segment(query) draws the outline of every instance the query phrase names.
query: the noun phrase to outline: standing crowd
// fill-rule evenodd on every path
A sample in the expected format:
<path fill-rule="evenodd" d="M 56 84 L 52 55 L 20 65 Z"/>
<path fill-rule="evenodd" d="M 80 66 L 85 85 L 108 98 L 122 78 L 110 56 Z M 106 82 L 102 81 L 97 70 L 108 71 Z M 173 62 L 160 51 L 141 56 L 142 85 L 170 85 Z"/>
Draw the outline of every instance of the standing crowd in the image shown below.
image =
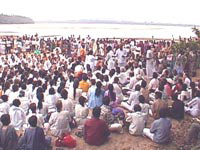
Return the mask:
<path fill-rule="evenodd" d="M 181 53 L 175 58 L 170 47 L 176 42 L 172 41 L 157 41 L 153 40 L 145 41 L 140 41 L 132 39 L 92 39 L 89 35 L 85 38 L 77 37 L 73 35 L 67 38 L 42 38 L 37 35 L 30 37 L 26 35 L 21 37 L 0 37 L 0 42 L 5 44 L 1 47 L 6 53 L 0 55 L 0 118 L 1 122 L 0 135 L 0 147 L 4 150 L 28 149 L 39 150 L 47 149 L 51 144 L 51 136 L 60 137 L 64 134 L 69 133 L 75 128 L 77 128 L 76 136 L 84 138 L 85 142 L 91 145 L 100 145 L 108 141 L 107 137 L 113 132 L 124 133 L 124 129 L 127 128 L 129 133 L 134 136 L 144 135 L 157 143 L 165 143 L 170 141 L 170 132 L 172 125 L 171 118 L 179 120 L 184 119 L 185 112 L 193 117 L 200 117 L 200 82 L 194 82 L 191 77 L 195 75 L 200 63 L 199 53 L 191 51 L 188 53 Z M 189 130 L 186 140 L 189 144 L 192 139 L 197 137 L 200 130 L 200 124 L 193 123 Z M 154 119 L 150 128 L 146 127 L 150 116 Z"/>

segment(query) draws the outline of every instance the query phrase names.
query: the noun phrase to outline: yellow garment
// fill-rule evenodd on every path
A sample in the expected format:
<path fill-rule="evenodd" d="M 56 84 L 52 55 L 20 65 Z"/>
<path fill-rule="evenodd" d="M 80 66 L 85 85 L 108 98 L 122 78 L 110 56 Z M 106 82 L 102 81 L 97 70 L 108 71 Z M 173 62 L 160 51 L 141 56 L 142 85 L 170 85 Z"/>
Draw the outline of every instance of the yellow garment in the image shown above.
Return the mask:
<path fill-rule="evenodd" d="M 90 88 L 90 83 L 86 81 L 83 80 L 79 82 L 79 88 L 83 89 L 82 90 L 82 92 L 88 92 L 89 86 Z"/>

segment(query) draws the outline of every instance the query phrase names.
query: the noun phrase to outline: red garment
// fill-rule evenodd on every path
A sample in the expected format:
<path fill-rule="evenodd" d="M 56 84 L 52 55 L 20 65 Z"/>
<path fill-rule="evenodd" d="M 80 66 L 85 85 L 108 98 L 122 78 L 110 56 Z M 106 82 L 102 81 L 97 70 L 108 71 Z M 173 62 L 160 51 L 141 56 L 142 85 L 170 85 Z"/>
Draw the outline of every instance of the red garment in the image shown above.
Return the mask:
<path fill-rule="evenodd" d="M 94 118 L 87 120 L 84 126 L 84 138 L 87 143 L 91 145 L 100 145 L 106 142 L 107 138 L 108 137 L 110 133 L 107 125 L 106 122 L 100 119 Z"/>
<path fill-rule="evenodd" d="M 165 87 L 167 96 L 169 97 L 172 96 L 172 90 L 169 84 L 166 84 Z"/>

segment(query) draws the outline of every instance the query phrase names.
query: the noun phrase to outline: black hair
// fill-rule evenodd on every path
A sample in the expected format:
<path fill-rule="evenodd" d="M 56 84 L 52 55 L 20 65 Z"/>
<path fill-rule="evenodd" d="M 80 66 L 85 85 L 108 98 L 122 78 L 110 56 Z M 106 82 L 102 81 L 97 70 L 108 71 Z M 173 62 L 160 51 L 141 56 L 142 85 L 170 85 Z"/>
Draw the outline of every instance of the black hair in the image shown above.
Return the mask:
<path fill-rule="evenodd" d="M 88 79 L 87 74 L 84 73 L 82 76 L 82 78 L 84 81 L 88 81 L 86 80 Z"/>
<path fill-rule="evenodd" d="M 44 94 L 41 92 L 42 93 L 37 93 L 37 96 L 36 94 L 38 101 L 38 109 L 42 109 L 43 107 Z"/>
<path fill-rule="evenodd" d="M 14 84 L 12 87 L 13 92 L 14 92 L 18 91 L 19 87 L 18 85 Z"/>
<path fill-rule="evenodd" d="M 13 105 L 17 107 L 19 107 L 21 103 L 19 99 L 15 99 L 14 101 L 13 99 Z"/>
<path fill-rule="evenodd" d="M 140 95 L 139 98 L 139 102 L 143 104 L 145 103 L 145 97 L 142 95 Z"/>
<path fill-rule="evenodd" d="M 155 91 L 155 95 L 156 99 L 161 99 L 162 97 L 162 93 L 157 91 L 156 93 Z"/>
<path fill-rule="evenodd" d="M 141 88 L 140 85 L 137 84 L 135 87 L 135 91 L 140 91 Z"/>
<path fill-rule="evenodd" d="M 3 102 L 7 102 L 8 100 L 8 96 L 6 95 L 2 95 L 1 98 L 3 101 Z"/>
<path fill-rule="evenodd" d="M 96 84 L 95 96 L 99 97 L 102 91 L 101 88 L 102 84 L 99 80 Z"/>
<path fill-rule="evenodd" d="M 62 101 L 58 100 L 56 103 L 57 112 L 61 112 L 62 108 Z"/>
<path fill-rule="evenodd" d="M 3 125 L 4 126 L 8 126 L 10 124 L 11 120 L 10 119 L 10 115 L 8 114 L 3 114 L 1 117 L 1 121 Z"/>
<path fill-rule="evenodd" d="M 158 74 L 155 72 L 153 72 L 153 78 L 157 79 L 158 78 Z"/>
<path fill-rule="evenodd" d="M 112 101 L 115 101 L 116 99 L 116 93 L 112 90 L 114 90 L 114 88 L 112 84 L 109 84 L 108 86 L 108 90 L 109 90 L 108 94 Z"/>
<path fill-rule="evenodd" d="M 75 99 L 76 93 L 76 89 L 77 89 L 79 85 L 79 81 L 80 80 L 76 79 L 75 78 L 73 86 L 74 90 L 73 97 L 74 95 L 74 99 Z"/>
<path fill-rule="evenodd" d="M 31 113 L 36 113 L 36 104 L 35 103 L 31 103 L 29 106 L 29 109 L 33 112 Z"/>
<path fill-rule="evenodd" d="M 141 106 L 139 104 L 135 104 L 137 105 L 134 105 L 134 111 L 136 112 L 141 111 Z"/>
<path fill-rule="evenodd" d="M 68 97 L 68 93 L 66 89 L 62 89 L 61 93 L 61 97 L 64 99 L 67 99 Z"/>
<path fill-rule="evenodd" d="M 55 93 L 55 91 L 53 87 L 52 86 L 49 90 L 49 94 L 52 95 L 56 94 Z"/>
<path fill-rule="evenodd" d="M 172 93 L 172 100 L 174 101 L 178 100 L 178 93 L 174 93 L 173 95 Z"/>
<path fill-rule="evenodd" d="M 37 118 L 34 114 L 33 116 L 29 117 L 28 122 L 29 123 L 31 127 L 36 127 L 37 125 Z"/>
<path fill-rule="evenodd" d="M 84 107 L 84 106 L 86 99 L 85 97 L 81 96 L 79 98 L 79 104 Z"/>
<path fill-rule="evenodd" d="M 166 118 L 168 115 L 168 109 L 166 108 L 161 108 L 159 112 L 160 119 L 161 118 Z"/>
<path fill-rule="evenodd" d="M 103 99 L 103 104 L 108 106 L 110 102 L 110 100 L 109 96 L 105 96 Z"/>
<path fill-rule="evenodd" d="M 101 112 L 101 108 L 99 107 L 95 107 L 94 109 L 93 107 L 92 115 L 93 113 L 93 117 L 98 118 L 100 117 Z"/>

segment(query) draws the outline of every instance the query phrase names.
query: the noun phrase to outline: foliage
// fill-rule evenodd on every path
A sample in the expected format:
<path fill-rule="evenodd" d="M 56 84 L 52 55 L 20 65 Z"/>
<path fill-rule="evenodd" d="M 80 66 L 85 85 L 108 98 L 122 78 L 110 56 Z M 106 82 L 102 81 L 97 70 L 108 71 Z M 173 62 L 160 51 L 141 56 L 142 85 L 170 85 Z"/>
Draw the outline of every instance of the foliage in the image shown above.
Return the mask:
<path fill-rule="evenodd" d="M 195 27 L 191 29 L 193 30 L 193 31 L 199 39 L 194 38 L 196 39 L 180 40 L 180 41 L 173 44 L 172 47 L 172 51 L 176 57 L 179 53 L 184 53 L 190 51 L 196 52 L 200 50 L 200 30 Z"/>
<path fill-rule="evenodd" d="M 197 27 L 193 27 L 192 30 L 196 35 L 199 39 L 200 37 L 200 31 Z"/>

